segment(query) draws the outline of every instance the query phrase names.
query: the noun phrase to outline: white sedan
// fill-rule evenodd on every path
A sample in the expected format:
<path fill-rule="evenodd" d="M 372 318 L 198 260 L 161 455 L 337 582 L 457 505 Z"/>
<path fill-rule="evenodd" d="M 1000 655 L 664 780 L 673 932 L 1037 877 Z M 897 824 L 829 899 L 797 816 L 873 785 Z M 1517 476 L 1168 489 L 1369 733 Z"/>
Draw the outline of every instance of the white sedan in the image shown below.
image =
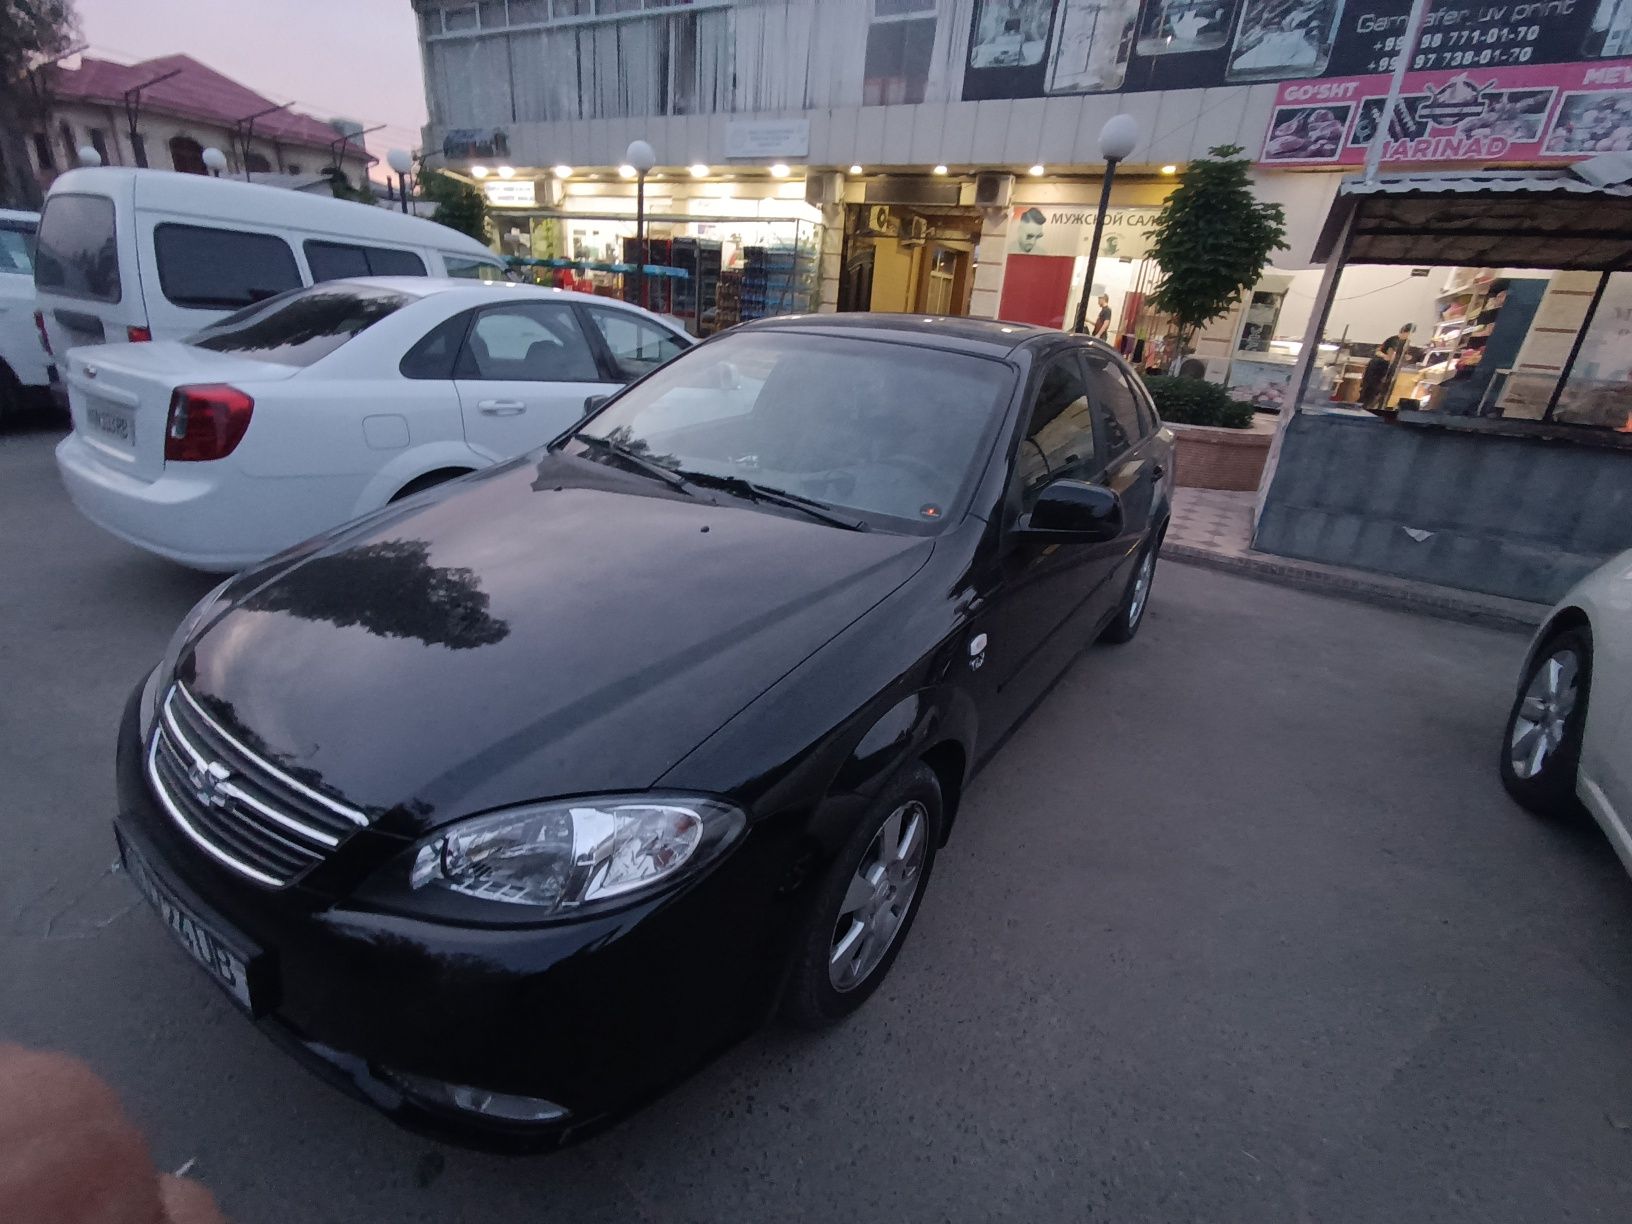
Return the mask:
<path fill-rule="evenodd" d="M 544 444 L 583 417 L 589 400 L 610 394 L 686 349 L 693 341 L 653 314 L 606 298 L 532 286 L 412 277 L 332 281 L 291 291 L 246 308 L 182 341 L 79 348 L 68 353 L 66 378 L 74 429 L 56 450 L 59 468 L 74 504 L 90 521 L 140 547 L 198 569 L 230 573 L 321 531 L 410 494 Z"/>
<path fill-rule="evenodd" d="M 1508 790 L 1522 805 L 1540 816 L 1566 816 L 1584 805 L 1604 831 L 1625 866 L 1632 872 L 1632 768 L 1625 748 L 1632 737 L 1632 553 L 1621 554 L 1579 583 L 1553 610 L 1532 643 L 1504 735 L 1499 771 Z"/>

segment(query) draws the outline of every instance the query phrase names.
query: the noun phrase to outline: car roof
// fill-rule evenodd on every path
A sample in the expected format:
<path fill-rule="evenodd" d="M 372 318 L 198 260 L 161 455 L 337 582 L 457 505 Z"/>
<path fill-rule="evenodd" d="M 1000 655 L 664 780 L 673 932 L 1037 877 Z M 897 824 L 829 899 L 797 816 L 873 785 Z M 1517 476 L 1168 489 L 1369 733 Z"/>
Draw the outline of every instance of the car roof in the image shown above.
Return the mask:
<path fill-rule="evenodd" d="M 388 208 L 277 187 L 203 175 L 127 167 L 92 167 L 75 169 L 57 177 L 47 196 L 77 192 L 131 199 L 142 209 L 169 211 L 205 219 L 236 220 L 313 233 L 317 237 L 333 235 L 428 247 L 455 255 L 483 258 L 499 264 L 500 258 L 484 244 L 445 225 Z"/>
<path fill-rule="evenodd" d="M 483 304 L 490 301 L 516 298 L 579 301 L 661 318 L 635 304 L 602 295 L 509 281 L 484 281 L 468 278 L 409 276 L 376 276 L 372 277 L 351 277 L 321 282 L 311 287 L 343 285 L 380 288 L 419 298 L 439 297 L 450 294 L 459 295 L 461 305 Z"/>
<path fill-rule="evenodd" d="M 1023 345 L 1049 340 L 1071 338 L 1069 333 L 1031 323 L 952 316 L 930 316 L 902 313 L 853 312 L 849 313 L 783 315 L 740 324 L 740 331 L 793 330 L 894 341 L 947 350 L 969 352 L 985 356 L 1004 357 Z"/>

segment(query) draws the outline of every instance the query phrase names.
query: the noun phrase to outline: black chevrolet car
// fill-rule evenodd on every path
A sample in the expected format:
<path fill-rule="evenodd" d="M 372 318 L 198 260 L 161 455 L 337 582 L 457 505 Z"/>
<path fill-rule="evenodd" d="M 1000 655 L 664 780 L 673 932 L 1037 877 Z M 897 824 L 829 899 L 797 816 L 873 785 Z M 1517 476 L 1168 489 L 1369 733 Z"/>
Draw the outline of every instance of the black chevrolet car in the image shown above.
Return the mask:
<path fill-rule="evenodd" d="M 118 747 L 118 841 L 128 871 L 178 938 L 259 1025 L 323 1073 L 410 1125 L 497 1146 L 546 1146 L 581 1134 L 683 1075 L 773 1012 L 812 1027 L 840 1020 L 877 988 L 901 948 L 972 773 L 1085 645 L 1132 638 L 1144 616 L 1173 489 L 1173 442 L 1131 369 L 1105 344 L 1028 325 L 842 314 L 785 318 L 743 326 L 696 348 L 617 395 L 552 444 L 323 535 L 225 583 L 196 607 L 126 711 Z"/>

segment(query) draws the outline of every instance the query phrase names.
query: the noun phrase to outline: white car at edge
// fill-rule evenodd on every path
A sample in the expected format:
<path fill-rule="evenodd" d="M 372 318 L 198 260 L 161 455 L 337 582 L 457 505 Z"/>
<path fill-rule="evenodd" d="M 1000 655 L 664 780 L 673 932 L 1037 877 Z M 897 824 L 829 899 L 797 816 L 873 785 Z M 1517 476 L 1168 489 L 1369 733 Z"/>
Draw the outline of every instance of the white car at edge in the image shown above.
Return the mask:
<path fill-rule="evenodd" d="M 231 572 L 393 500 L 542 445 L 582 417 L 588 398 L 609 394 L 683 351 L 692 339 L 651 313 L 604 297 L 517 284 L 405 277 L 338 280 L 295 289 L 239 311 L 183 340 L 72 349 L 64 365 L 74 431 L 56 448 L 58 466 L 73 503 L 92 522 L 137 546 L 197 569 Z"/>
<path fill-rule="evenodd" d="M 33 275 L 34 244 L 39 217 L 37 213 L 0 209 L 0 422 L 20 408 L 45 401 L 49 382 L 50 365 L 36 320 Z"/>
<path fill-rule="evenodd" d="M 1632 738 L 1632 551 L 1624 552 L 1584 579 L 1557 604 L 1533 639 L 1505 729 L 1499 768 L 1508 791 L 1527 809 L 1546 817 L 1565 816 L 1584 806 L 1602 828 L 1627 869 L 1632 872 L 1632 765 L 1626 749 Z"/>

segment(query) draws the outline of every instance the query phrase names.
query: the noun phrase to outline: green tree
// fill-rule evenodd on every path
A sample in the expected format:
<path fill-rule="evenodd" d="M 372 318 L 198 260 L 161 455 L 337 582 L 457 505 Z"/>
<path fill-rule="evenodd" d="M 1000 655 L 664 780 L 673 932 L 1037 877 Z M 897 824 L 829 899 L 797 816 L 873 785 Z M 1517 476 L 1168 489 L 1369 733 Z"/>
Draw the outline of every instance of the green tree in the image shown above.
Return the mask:
<path fill-rule="evenodd" d="M 43 85 L 34 77 L 35 68 L 70 51 L 77 36 L 77 15 L 72 0 L 0 0 L 0 204 L 38 208 L 42 194 L 32 171 L 26 144 L 26 133 L 38 129 L 46 113 Z"/>
<path fill-rule="evenodd" d="M 431 219 L 485 243 L 490 240 L 487 202 L 483 193 L 469 183 L 421 164 L 417 178 L 420 193 L 438 205 Z"/>
<path fill-rule="evenodd" d="M 340 166 L 329 166 L 322 172 L 329 182 L 331 190 L 335 198 L 369 204 L 374 204 L 379 201 L 365 174 L 361 178 L 360 184 L 354 187 Z"/>
<path fill-rule="evenodd" d="M 1243 293 L 1257 283 L 1273 251 L 1285 248 L 1285 215 L 1281 206 L 1257 201 L 1250 187 L 1250 163 L 1238 145 L 1212 147 L 1208 156 L 1191 161 L 1162 208 L 1152 232 L 1150 254 L 1163 270 L 1163 280 L 1149 301 L 1154 309 L 1172 317 L 1180 335 L 1173 367 L 1176 372 L 1198 329 L 1227 311 Z"/>

